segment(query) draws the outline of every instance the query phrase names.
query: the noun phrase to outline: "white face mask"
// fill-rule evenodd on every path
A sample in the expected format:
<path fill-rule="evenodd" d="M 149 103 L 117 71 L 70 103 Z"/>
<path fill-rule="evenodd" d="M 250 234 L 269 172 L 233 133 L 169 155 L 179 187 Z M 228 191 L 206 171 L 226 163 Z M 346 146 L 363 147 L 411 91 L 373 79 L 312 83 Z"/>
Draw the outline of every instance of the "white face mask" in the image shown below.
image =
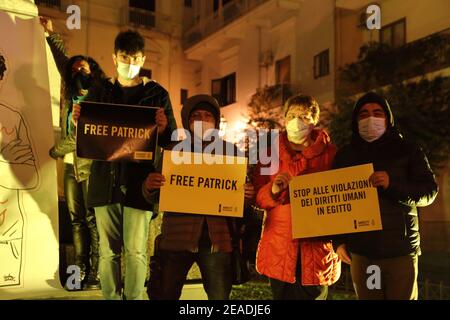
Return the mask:
<path fill-rule="evenodd" d="M 386 118 L 369 117 L 364 119 L 363 119 L 358 122 L 358 127 L 361 138 L 368 142 L 373 142 L 379 138 L 385 133 L 386 129 Z"/>
<path fill-rule="evenodd" d="M 118 74 L 123 78 L 129 80 L 131 80 L 138 76 L 141 67 L 139 65 L 135 65 L 123 63 L 119 61 L 118 60 L 117 70 Z"/>
<path fill-rule="evenodd" d="M 295 144 L 302 144 L 304 143 L 311 132 L 313 128 L 313 124 L 309 125 L 305 124 L 301 119 L 295 118 L 288 122 L 286 127 L 288 138 L 289 141 Z"/>
<path fill-rule="evenodd" d="M 196 136 L 201 139 L 203 139 L 212 133 L 212 132 L 207 130 L 211 129 L 215 129 L 215 123 L 202 121 L 194 121 L 190 126 L 190 131 Z"/>

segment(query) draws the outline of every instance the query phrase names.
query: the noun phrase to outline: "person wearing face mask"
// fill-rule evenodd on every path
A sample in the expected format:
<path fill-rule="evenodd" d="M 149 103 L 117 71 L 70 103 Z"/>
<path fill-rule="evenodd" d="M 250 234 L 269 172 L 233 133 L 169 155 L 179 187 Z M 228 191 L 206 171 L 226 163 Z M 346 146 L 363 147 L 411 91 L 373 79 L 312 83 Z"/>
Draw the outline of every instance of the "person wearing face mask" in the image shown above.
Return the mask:
<path fill-rule="evenodd" d="M 437 195 L 438 189 L 433 173 L 424 154 L 421 149 L 403 138 L 395 127 L 394 118 L 387 100 L 374 92 L 369 92 L 360 98 L 355 104 L 352 117 L 352 142 L 338 151 L 334 160 L 333 167 L 340 168 L 372 163 L 375 171 L 368 179 L 377 190 L 383 230 L 337 236 L 333 243 L 340 258 L 349 265 L 355 290 L 359 299 L 394 300 L 410 300 L 418 298 L 417 276 L 418 272 L 418 255 L 420 255 L 420 245 L 418 207 L 426 206 L 432 203 Z M 381 288 L 368 289 L 367 278 L 372 275 L 366 271 L 369 265 L 379 266 L 381 273 Z"/>
<path fill-rule="evenodd" d="M 313 97 L 306 95 L 298 95 L 289 99 L 285 104 L 285 126 L 286 130 L 281 132 L 278 139 L 279 146 L 278 155 L 279 166 L 278 171 L 268 175 L 261 175 L 261 165 L 258 165 L 253 182 L 257 191 L 256 204 L 267 212 L 263 227 L 263 231 L 259 242 L 256 260 L 256 268 L 259 273 L 269 277 L 274 300 L 319 300 L 326 299 L 328 292 L 328 286 L 336 282 L 340 275 L 340 261 L 333 249 L 331 241 L 326 238 L 292 239 L 291 211 L 288 186 L 291 179 L 300 175 L 329 170 L 336 151 L 335 145 L 331 144 L 329 135 L 322 129 L 317 128 L 320 110 L 317 102 Z"/>
<path fill-rule="evenodd" d="M 77 157 L 75 151 L 76 147 L 75 130 L 74 124 L 71 119 L 73 106 L 78 104 L 86 98 L 89 89 L 93 86 L 99 86 L 106 80 L 106 76 L 98 64 L 93 58 L 81 55 L 76 55 L 69 58 L 65 52 L 65 47 L 60 34 L 54 32 L 51 19 L 40 17 L 40 22 L 48 36 L 46 38 L 63 81 L 64 87 L 64 106 L 61 113 L 61 133 L 60 138 L 50 150 L 50 156 L 55 159 L 64 158 L 64 194 L 71 220 L 75 258 L 75 263 L 80 269 L 80 275 L 83 289 L 100 289 L 100 281 L 98 275 L 99 249 L 98 244 L 99 238 L 93 209 L 88 207 L 87 202 L 88 182 L 91 164 L 90 160 Z"/>
<path fill-rule="evenodd" d="M 100 254 L 99 271 L 103 297 L 108 300 L 144 300 L 145 286 L 148 265 L 147 250 L 149 224 L 152 216 L 153 206 L 146 201 L 142 194 L 142 184 L 148 174 L 154 170 L 152 162 L 119 162 L 93 161 L 89 180 L 88 205 L 94 208 L 100 240 Z M 117 78 L 104 83 L 102 87 L 90 90 L 86 100 L 114 104 L 137 105 L 144 107 L 157 107 L 156 119 L 148 119 L 156 122 L 156 128 L 159 146 L 167 146 L 171 141 L 171 132 L 177 128 L 168 92 L 157 82 L 146 77 L 142 77 L 138 74 L 145 62 L 145 39 L 137 31 L 127 30 L 119 33 L 115 38 L 113 60 L 117 73 Z M 76 123 L 82 109 L 78 105 L 73 110 L 73 118 Z M 125 270 L 123 284 L 122 279 L 121 259 L 122 247 L 124 252 L 124 260 Z M 159 148 L 156 148 L 154 158 L 155 162 L 159 155 Z"/>
<path fill-rule="evenodd" d="M 185 214 L 165 212 L 162 221 L 161 233 L 155 241 L 155 246 L 159 256 L 161 273 L 157 285 L 151 277 L 149 280 L 148 293 L 151 300 L 176 300 L 180 298 L 182 289 L 189 271 L 194 262 L 198 264 L 201 274 L 204 288 L 210 300 L 228 300 L 232 288 L 231 268 L 231 258 L 232 246 L 228 218 L 219 216 L 192 214 Z M 218 103 L 214 98 L 208 95 L 198 95 L 188 98 L 181 111 L 182 124 L 189 134 L 190 140 L 185 140 L 194 152 L 198 152 L 194 144 L 199 143 L 201 147 L 199 153 L 210 144 L 212 139 L 205 139 L 210 133 L 210 129 L 219 129 L 220 117 L 220 111 Z M 161 173 L 162 158 L 156 172 L 149 174 L 143 185 L 142 191 L 147 200 L 151 203 L 157 203 L 159 198 L 159 189 L 165 183 L 165 178 Z M 254 190 L 252 184 L 248 183 L 245 186 L 245 205 L 251 204 L 254 196 Z M 224 145 L 223 150 L 236 150 L 234 145 L 227 147 L 230 143 L 220 140 Z"/>

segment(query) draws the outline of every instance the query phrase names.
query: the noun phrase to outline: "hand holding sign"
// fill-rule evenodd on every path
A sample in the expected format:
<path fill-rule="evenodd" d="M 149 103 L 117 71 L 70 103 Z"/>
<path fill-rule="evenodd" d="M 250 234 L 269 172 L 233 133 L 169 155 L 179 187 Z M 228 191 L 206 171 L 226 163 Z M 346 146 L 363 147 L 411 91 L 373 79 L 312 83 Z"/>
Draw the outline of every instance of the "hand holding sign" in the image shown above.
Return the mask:
<path fill-rule="evenodd" d="M 346 248 L 346 246 L 345 244 L 341 244 L 336 250 L 336 252 L 340 259 L 344 262 L 350 265 L 351 265 L 351 258 Z"/>
<path fill-rule="evenodd" d="M 168 120 L 164 112 L 164 110 L 165 109 L 161 108 L 157 110 L 156 115 L 155 121 L 157 126 L 158 133 L 161 134 L 164 132 L 168 125 Z"/>
<path fill-rule="evenodd" d="M 245 183 L 247 168 L 246 159 L 242 157 L 217 156 L 217 162 L 212 163 L 195 163 L 195 157 L 202 154 L 174 151 L 165 151 L 163 158 L 162 174 L 150 174 L 145 183 L 145 188 L 161 188 L 159 206 L 160 211 L 179 213 L 200 214 L 236 217 L 243 217 L 244 195 L 252 196 L 254 192 L 253 187 Z M 179 162 L 180 158 L 184 160 Z"/>
<path fill-rule="evenodd" d="M 374 187 L 383 187 L 383 189 L 387 189 L 389 186 L 389 184 L 390 182 L 388 173 L 385 171 L 375 171 L 369 178 L 369 180 Z"/>
<path fill-rule="evenodd" d="M 245 201 L 251 201 L 253 200 L 255 196 L 255 192 L 254 187 L 251 183 L 247 183 L 244 185 L 245 195 L 244 193 Z"/>
<path fill-rule="evenodd" d="M 294 177 L 289 185 L 293 238 L 304 238 L 380 230 L 382 229 L 377 190 L 368 179 L 374 174 L 372 163 L 356 166 L 302 175 Z M 349 261 L 342 251 L 341 259 Z M 381 180 L 386 178 L 385 174 L 381 174 Z"/>
<path fill-rule="evenodd" d="M 72 109 L 72 119 L 71 119 L 74 125 L 77 126 L 77 123 L 80 116 L 81 110 L 81 106 L 78 104 L 73 104 Z"/>
<path fill-rule="evenodd" d="M 283 172 L 285 173 L 281 173 L 275 177 L 272 187 L 272 192 L 275 196 L 276 195 L 288 188 L 289 184 L 289 183 L 292 178 L 289 174 L 290 173 Z"/>
<path fill-rule="evenodd" d="M 164 186 L 165 180 L 166 182 L 164 175 L 160 174 L 161 173 L 153 172 L 155 173 L 150 173 L 147 177 L 145 181 L 145 186 L 148 190 L 149 191 L 153 191 L 151 190 L 162 188 L 160 187 Z"/>

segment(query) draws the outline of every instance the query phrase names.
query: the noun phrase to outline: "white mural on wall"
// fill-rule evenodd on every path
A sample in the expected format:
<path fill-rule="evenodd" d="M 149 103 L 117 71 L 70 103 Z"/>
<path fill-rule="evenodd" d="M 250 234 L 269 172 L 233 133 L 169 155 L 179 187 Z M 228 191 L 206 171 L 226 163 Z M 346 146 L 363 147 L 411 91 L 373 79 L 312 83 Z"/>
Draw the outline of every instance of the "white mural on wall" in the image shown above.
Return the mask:
<path fill-rule="evenodd" d="M 54 141 L 48 68 L 45 39 L 42 29 L 38 22 L 36 6 L 32 2 L 24 0 L 18 1 L 0 0 L 0 299 L 10 299 L 31 297 L 37 294 L 61 289 L 59 278 L 58 211 L 57 196 L 56 163 L 49 157 L 48 152 Z"/>

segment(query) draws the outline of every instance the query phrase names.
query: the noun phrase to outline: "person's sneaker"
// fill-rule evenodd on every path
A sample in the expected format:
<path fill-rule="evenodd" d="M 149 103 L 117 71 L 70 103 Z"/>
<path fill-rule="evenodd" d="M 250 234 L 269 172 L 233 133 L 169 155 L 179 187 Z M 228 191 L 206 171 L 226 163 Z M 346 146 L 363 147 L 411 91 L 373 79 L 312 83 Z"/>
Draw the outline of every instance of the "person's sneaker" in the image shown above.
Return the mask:
<path fill-rule="evenodd" d="M 94 272 L 90 272 L 84 284 L 83 289 L 86 290 L 99 290 L 101 289 L 100 280 L 98 276 L 98 273 Z"/>

